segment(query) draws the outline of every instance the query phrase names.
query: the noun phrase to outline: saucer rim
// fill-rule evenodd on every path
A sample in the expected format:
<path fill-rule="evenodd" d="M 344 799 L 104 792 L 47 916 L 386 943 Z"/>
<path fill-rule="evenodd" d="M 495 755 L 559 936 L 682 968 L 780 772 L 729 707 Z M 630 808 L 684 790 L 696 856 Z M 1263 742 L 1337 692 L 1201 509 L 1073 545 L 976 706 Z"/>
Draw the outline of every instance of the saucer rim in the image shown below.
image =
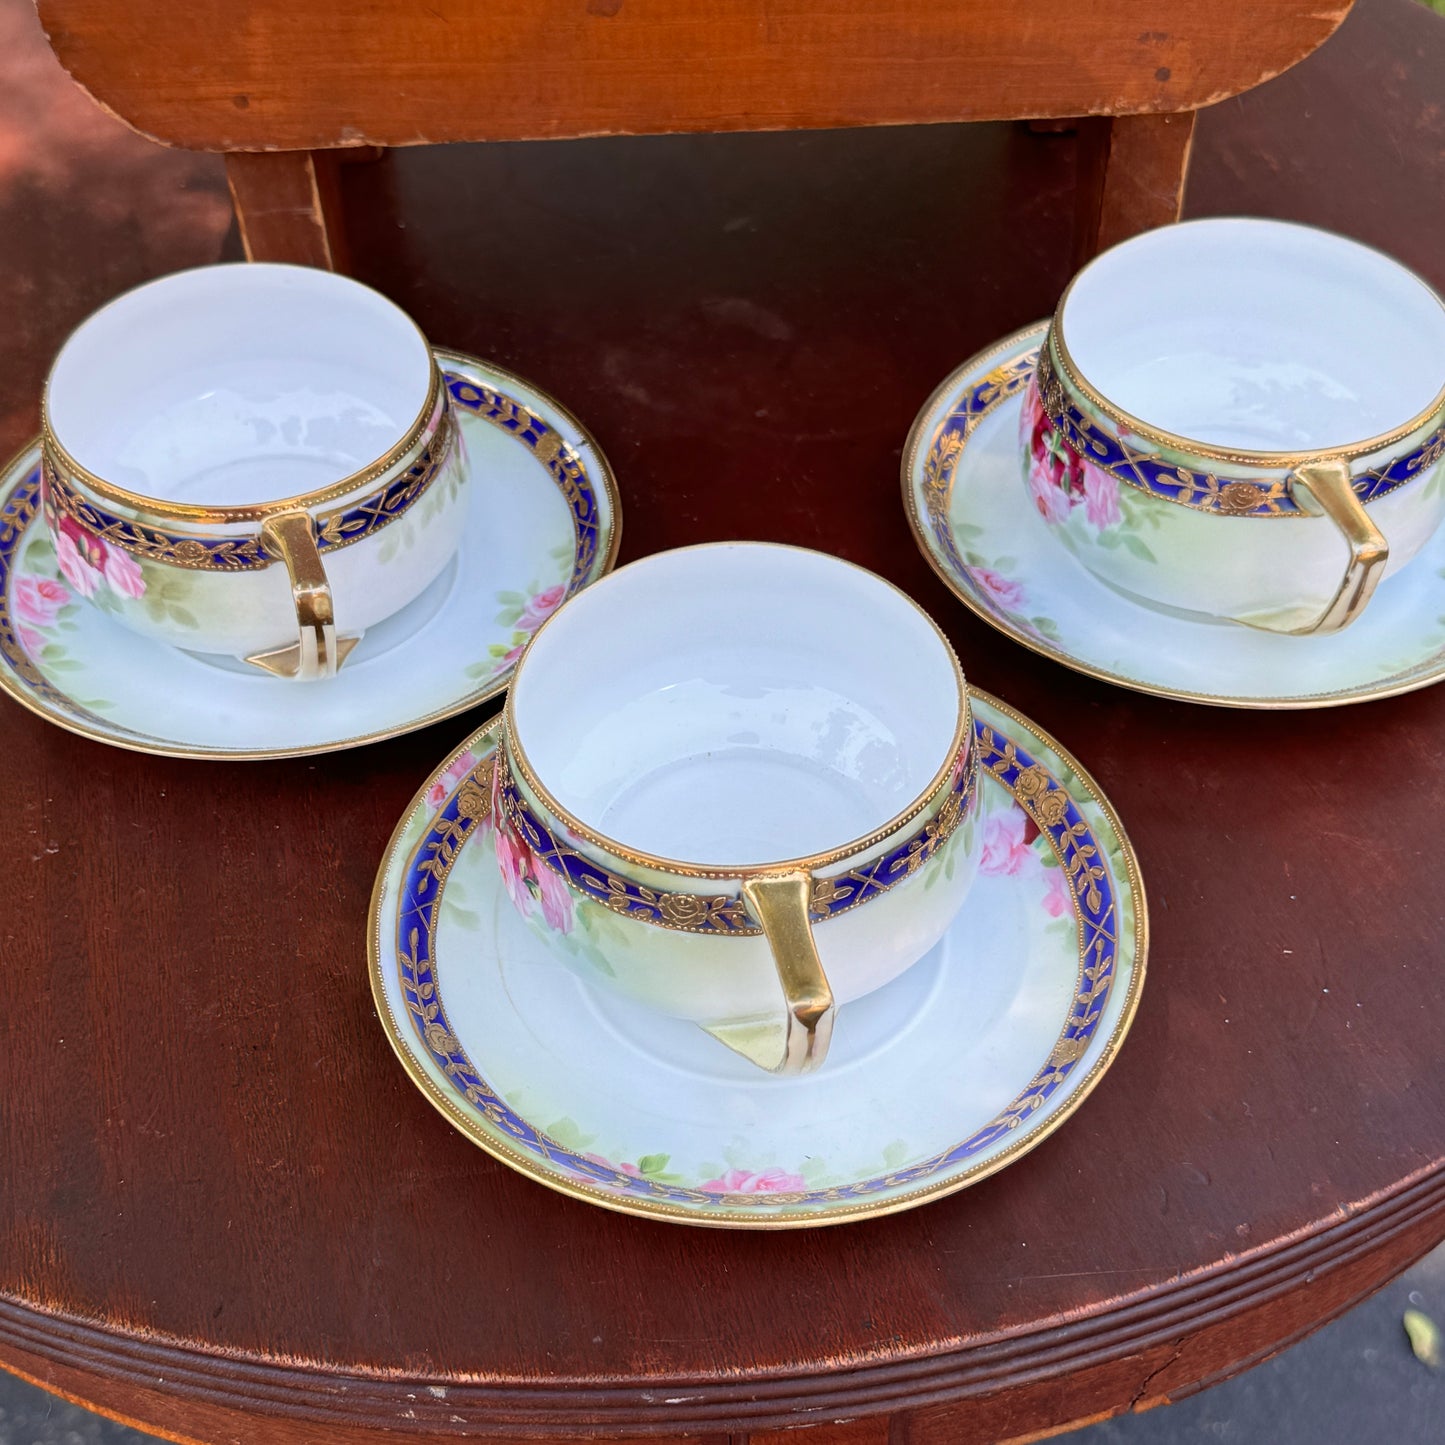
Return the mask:
<path fill-rule="evenodd" d="M 386 994 L 381 929 L 383 901 L 405 830 L 425 803 L 428 790 L 457 757 L 485 742 L 500 746 L 501 715 L 494 716 L 445 756 L 416 790 L 387 840 L 372 889 L 367 922 L 368 974 L 375 1011 L 392 1050 L 420 1094 L 462 1135 L 500 1163 L 555 1192 L 621 1214 L 702 1228 L 757 1230 L 791 1230 L 832 1226 L 903 1212 L 974 1185 L 1003 1169 L 1048 1139 L 1089 1097 L 1117 1057 L 1137 1014 L 1147 970 L 1150 937 L 1148 900 L 1135 849 L 1114 807 L 1090 773 L 1048 731 L 991 693 L 969 684 L 969 695 L 1019 725 L 1055 754 L 1073 772 L 1088 800 L 1100 808 L 1118 840 L 1127 875 L 1124 879 L 1134 900 L 1135 943 L 1129 987 L 1120 1016 L 1088 1073 L 1053 1116 L 1001 1152 L 956 1174 L 887 1200 L 851 1204 L 806 1215 L 758 1215 L 747 1212 L 698 1214 L 678 1205 L 625 1196 L 550 1172 L 529 1155 L 511 1149 L 476 1126 L 474 1119 L 431 1078 L 414 1055 Z"/>
<path fill-rule="evenodd" d="M 1044 337 L 1050 322 L 1046 319 L 1017 330 L 976 353 L 952 370 L 929 396 L 909 428 L 902 454 L 900 477 L 904 508 L 914 540 L 930 567 L 956 599 L 986 624 L 1034 653 L 1075 672 L 1144 695 L 1238 710 L 1301 711 L 1345 706 L 1400 696 L 1432 686 L 1445 679 L 1445 651 L 1425 675 L 1393 675 L 1366 686 L 1315 693 L 1257 696 L 1189 691 L 1118 673 L 1094 665 L 1053 644 L 1033 637 L 993 612 L 962 588 L 933 552 L 915 494 L 913 475 L 924 441 L 940 420 L 935 414 L 946 396 L 960 387 L 967 377 L 983 372 L 988 364 L 1015 354 Z M 1146 620 L 1157 614 L 1117 593 L 1120 604 Z M 1060 554 L 1085 571 L 1075 557 L 1061 546 Z"/>
<path fill-rule="evenodd" d="M 182 746 L 162 739 L 148 741 L 138 732 L 122 736 L 93 727 L 49 709 L 20 681 L 9 666 L 0 664 L 0 690 L 33 714 L 77 736 L 139 754 L 190 760 L 246 762 L 317 756 L 356 748 L 406 735 L 493 701 L 506 691 L 516 667 L 515 662 L 479 688 L 440 709 L 392 727 L 311 745 L 245 749 Z M 620 546 L 622 527 L 621 498 L 615 472 L 592 433 L 571 410 L 544 389 L 510 369 L 453 348 L 432 345 L 431 350 L 440 373 L 454 367 L 479 369 L 504 383 L 518 385 L 555 412 L 583 438 L 598 467 L 594 484 L 607 500 L 609 510 L 606 543 L 599 546 L 588 586 L 613 571 Z M 0 470 L 0 498 L 9 494 L 17 473 L 26 473 L 25 459 L 34 453 L 37 463 L 43 436 L 38 433 L 12 455 Z"/>

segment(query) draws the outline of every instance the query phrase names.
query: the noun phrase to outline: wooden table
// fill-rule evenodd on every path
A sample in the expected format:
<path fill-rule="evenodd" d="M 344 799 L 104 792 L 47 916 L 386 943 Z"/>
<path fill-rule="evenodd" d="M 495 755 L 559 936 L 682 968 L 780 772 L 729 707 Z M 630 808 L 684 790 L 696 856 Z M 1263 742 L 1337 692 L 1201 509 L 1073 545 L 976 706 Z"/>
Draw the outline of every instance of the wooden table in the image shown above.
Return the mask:
<path fill-rule="evenodd" d="M 1003 1440 L 1173 1398 L 1275 1351 L 1382 1283 L 1445 1235 L 1445 988 L 1441 979 L 1445 689 L 1331 713 L 1241 714 L 1140 699 L 1028 656 L 962 612 L 915 553 L 898 500 L 898 451 L 914 411 L 942 375 L 977 347 L 1049 310 L 1066 278 L 1074 140 L 1011 126 L 424 149 L 346 169 L 344 196 L 360 274 L 403 302 L 437 341 L 490 355 L 564 397 L 594 428 L 622 477 L 626 557 L 693 540 L 751 535 L 817 545 L 872 566 L 910 590 L 948 626 L 971 676 L 1058 733 L 1109 790 L 1139 847 L 1154 910 L 1149 983 L 1129 1045 L 1085 1109 L 1047 1144 L 979 1187 L 907 1214 L 825 1232 L 739 1237 L 591 1211 L 513 1175 L 449 1130 L 397 1067 L 371 1009 L 362 933 L 372 875 L 393 820 L 429 767 L 478 717 L 354 753 L 276 764 L 194 765 L 121 754 L 71 737 L 10 706 L 0 709 L 0 940 L 0 1361 L 45 1385 L 179 1439 L 318 1445 L 469 1433 L 503 1438 L 703 1436 L 718 1445 L 808 1423 L 812 1445 L 956 1445 Z M 1362 0 L 1337 37 L 1295 72 L 1201 116 L 1189 210 L 1298 216 L 1380 243 L 1445 288 L 1445 23 L 1405 0 Z M 25 440 L 48 356 L 65 328 L 126 283 L 221 250 L 218 175 L 189 156 L 159 156 L 170 181 L 134 185 L 123 138 L 37 150 L 32 173 L 0 194 L 0 258 L 11 309 L 3 419 L 8 445 Z"/>

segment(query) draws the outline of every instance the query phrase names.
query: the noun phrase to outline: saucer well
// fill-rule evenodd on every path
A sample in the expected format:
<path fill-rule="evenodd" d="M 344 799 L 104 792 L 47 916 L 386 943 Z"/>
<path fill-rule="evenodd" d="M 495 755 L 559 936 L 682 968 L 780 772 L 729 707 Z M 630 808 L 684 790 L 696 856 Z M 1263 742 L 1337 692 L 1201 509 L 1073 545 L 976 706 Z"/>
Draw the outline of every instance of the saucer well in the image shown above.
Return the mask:
<path fill-rule="evenodd" d="M 0 472 L 0 686 L 24 706 L 67 729 L 123 748 L 171 756 L 236 759 L 305 755 L 356 746 L 419 728 L 492 699 L 504 690 L 524 643 L 561 601 L 611 570 L 620 537 L 620 506 L 613 474 L 595 442 L 570 412 L 528 382 L 476 358 L 437 348 L 436 355 L 454 404 L 470 473 L 471 500 L 458 552 L 438 579 L 405 609 L 368 630 L 334 680 L 299 684 L 270 677 L 240 661 L 175 649 L 130 631 L 79 595 L 60 569 L 41 513 L 38 438 Z"/>
<path fill-rule="evenodd" d="M 923 408 L 910 433 L 901 468 L 904 502 L 918 545 L 949 588 L 982 619 L 1025 646 L 1082 673 L 1149 694 L 1234 707 L 1282 709 L 1324 707 L 1385 697 L 1427 686 L 1445 677 L 1445 528 L 1399 573 L 1382 581 L 1363 616 L 1341 632 L 1317 636 L 1288 636 L 1153 611 L 1102 583 L 1057 541 L 1035 509 L 1022 476 L 1018 438 L 1020 409 L 1046 327 L 1042 322 L 973 357 L 950 376 Z"/>
<path fill-rule="evenodd" d="M 390 840 L 373 895 L 369 928 L 371 987 L 388 1040 L 414 1083 L 451 1124 L 505 1164 L 556 1190 L 609 1209 L 683 1223 L 744 1228 L 804 1227 L 867 1218 L 911 1207 L 983 1179 L 1042 1141 L 1076 1109 L 1111 1064 L 1137 1008 L 1145 967 L 1148 911 L 1133 851 L 1112 809 L 1087 774 L 1043 732 L 993 697 L 974 691 L 975 727 L 981 762 L 984 846 L 979 876 L 955 925 L 931 953 L 892 983 L 840 1010 L 828 1059 L 816 1074 L 782 1081 L 763 1073 L 698 1028 L 638 1006 L 592 982 L 606 965 L 581 926 L 564 930 L 561 950 L 539 915 L 572 917 L 567 897 L 534 899 L 522 879 L 510 895 L 494 853 L 491 811 L 495 719 L 447 758 L 422 787 Z"/>

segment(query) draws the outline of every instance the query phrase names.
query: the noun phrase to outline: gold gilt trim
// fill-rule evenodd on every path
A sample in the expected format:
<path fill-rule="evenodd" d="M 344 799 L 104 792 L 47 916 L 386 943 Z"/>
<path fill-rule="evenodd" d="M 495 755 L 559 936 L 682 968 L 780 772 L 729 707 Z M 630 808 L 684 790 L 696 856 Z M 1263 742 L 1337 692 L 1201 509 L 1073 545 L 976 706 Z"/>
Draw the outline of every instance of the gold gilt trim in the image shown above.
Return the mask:
<path fill-rule="evenodd" d="M 1114 881 L 1121 897 L 1126 887 L 1133 901 L 1134 937 L 1129 984 L 1122 1011 L 1090 1070 L 1073 1092 L 1046 1121 L 996 1154 L 950 1177 L 935 1180 L 910 1194 L 823 1209 L 804 1215 L 771 1218 L 739 1209 L 705 1212 L 617 1193 L 548 1171 L 539 1161 L 479 1127 L 476 1118 L 438 1084 L 412 1050 L 405 1021 L 398 1018 L 387 995 L 384 971 L 394 952 L 380 932 L 386 888 L 400 865 L 400 841 L 424 802 L 431 782 L 466 750 L 481 751 L 492 741 L 501 719 L 492 720 L 455 750 L 419 789 L 397 823 L 389 841 L 372 890 L 367 927 L 369 977 L 379 1020 L 399 1063 L 425 1099 L 466 1138 L 503 1163 L 552 1191 L 617 1213 L 687 1223 L 706 1228 L 739 1228 L 775 1231 L 825 1226 L 898 1213 L 959 1191 L 992 1176 L 1051 1137 L 1085 1103 L 1117 1056 L 1137 1013 L 1147 969 L 1149 945 L 1148 903 L 1135 851 L 1114 808 L 1092 778 L 1052 736 L 991 694 L 970 688 L 980 701 L 1019 725 L 1038 744 L 1050 750 L 1075 777 L 1079 797 L 1095 805 L 1118 840 L 1125 876 Z M 1057 1043 L 1048 1061 L 1066 1063 Z"/>
<path fill-rule="evenodd" d="M 1376 681 L 1345 690 L 1284 696 L 1256 697 L 1206 693 L 1162 685 L 1092 665 L 1044 639 L 1034 637 L 983 605 L 963 586 L 937 554 L 920 511 L 914 479 L 921 449 L 930 446 L 948 419 L 939 408 L 974 375 L 982 380 L 987 372 L 1001 366 L 1020 351 L 1039 344 L 1049 323 L 1040 321 L 1019 330 L 970 357 L 940 382 L 918 413 L 908 433 L 900 465 L 901 499 L 917 546 L 941 582 L 974 616 L 1028 650 L 1083 675 L 1146 695 L 1242 710 L 1290 711 L 1338 707 L 1401 695 L 1430 687 L 1445 678 L 1445 651 Z M 947 526 L 955 467 L 948 476 L 949 495 L 939 499 L 940 513 Z M 990 406 L 990 411 L 1011 398 L 1001 393 Z M 972 439 L 975 421 L 968 431 Z"/>
<path fill-rule="evenodd" d="M 189 747 L 121 727 L 103 728 L 48 705 L 43 695 L 22 684 L 22 678 L 10 667 L 0 666 L 0 689 L 28 711 L 70 733 L 136 753 L 165 757 L 235 761 L 256 761 L 315 756 L 342 751 L 409 734 L 492 701 L 507 691 L 512 675 L 508 670 L 442 707 L 390 727 L 311 744 L 249 749 L 218 747 Z M 521 387 L 579 437 L 590 453 L 595 495 L 607 498 L 606 527 L 601 526 L 592 582 L 612 571 L 620 545 L 622 526 L 621 499 L 615 473 L 601 448 L 573 411 L 543 389 L 516 374 L 459 351 L 437 347 L 432 350 L 438 363 L 467 377 L 486 376 L 485 386 Z M 39 461 L 40 437 L 36 437 L 16 452 L 0 473 L 0 487 L 12 490 Z"/>
<path fill-rule="evenodd" d="M 712 866 L 662 858 L 631 848 L 589 827 L 563 806 L 540 782 L 517 735 L 515 716 L 516 685 L 509 688 L 504 708 L 504 742 L 509 762 L 537 801 L 556 820 L 581 839 L 629 864 L 686 877 L 739 879 L 795 870 L 816 870 L 876 846 L 926 812 L 941 787 L 946 785 L 965 740 L 973 740 L 969 689 L 951 643 L 932 617 L 909 595 L 884 578 L 842 558 L 829 555 L 829 560 L 850 567 L 891 589 L 927 622 L 950 659 L 958 693 L 958 719 L 948 752 L 929 783 L 906 808 L 868 834 L 824 853 L 745 868 Z M 537 630 L 513 677 L 514 685 L 535 650 L 537 641 L 567 610 L 558 608 Z M 712 542 L 675 550 L 673 554 L 739 545 L 735 542 Z M 810 550 L 776 543 L 748 542 L 747 546 L 774 547 L 788 551 Z"/>
<path fill-rule="evenodd" d="M 201 524 L 224 525 L 258 522 L 278 512 L 314 508 L 352 493 L 396 469 L 412 452 L 424 449 L 441 420 L 446 395 L 435 349 L 428 348 L 430 371 L 427 395 L 419 414 L 391 449 L 364 468 L 315 491 L 253 505 L 203 506 L 152 498 L 131 492 L 101 478 L 80 464 L 65 448 L 54 431 L 49 412 L 48 380 L 42 402 L 41 448 L 43 452 L 68 481 L 76 482 L 100 499 L 150 517 Z"/>
<path fill-rule="evenodd" d="M 744 903 L 749 880 L 812 872 L 785 864 L 735 870 L 731 875 L 706 875 L 736 883 L 740 893 L 711 895 L 655 888 L 610 870 L 557 836 L 553 821 L 528 817 L 529 804 L 520 796 L 514 773 L 507 767 L 504 743 L 498 791 L 503 822 L 542 866 L 557 875 L 576 893 L 636 922 L 675 931 L 714 936 L 755 936 L 765 932 Z M 977 802 L 980 769 L 976 739 L 970 739 L 961 786 L 956 786 L 950 769 L 947 792 L 935 813 L 907 843 L 906 853 L 893 857 L 903 842 L 839 874 L 810 878 L 809 912 L 813 922 L 824 922 L 875 900 L 907 880 L 933 859 Z M 575 859 L 591 888 L 583 885 L 566 865 L 565 859 Z M 539 823 L 551 836 L 549 845 L 540 847 Z"/>
<path fill-rule="evenodd" d="M 1085 400 L 1118 427 L 1123 427 L 1157 445 L 1215 461 L 1287 471 L 1325 456 L 1349 460 L 1390 448 L 1426 427 L 1445 420 L 1445 385 L 1419 414 L 1390 430 L 1345 446 L 1316 448 L 1302 452 L 1262 451 L 1219 447 L 1152 426 L 1113 404 L 1084 376 L 1068 348 L 1065 332 L 1066 307 L 1074 289 L 1102 257 L 1088 263 L 1066 286 L 1048 328 L 1057 353 L 1057 359 L 1067 378 Z M 1398 267 L 1399 263 L 1376 248 L 1368 247 Z M 1445 302 L 1431 291 L 1438 306 L 1445 310 Z"/>
<path fill-rule="evenodd" d="M 234 536 L 176 536 L 146 522 L 106 514 L 54 468 L 53 461 L 42 449 L 41 460 L 46 510 L 72 519 L 78 527 L 108 545 L 154 562 L 193 571 L 238 574 L 263 570 L 278 560 L 279 554 L 267 541 L 267 527 L 293 513 L 269 512 L 256 533 Z M 428 438 L 428 444 L 405 471 L 389 475 L 378 490 L 313 518 L 315 537 L 321 552 L 327 555 L 370 538 L 393 522 L 401 520 L 435 483 L 451 460 L 458 430 L 453 408 L 444 404 L 439 423 Z"/>

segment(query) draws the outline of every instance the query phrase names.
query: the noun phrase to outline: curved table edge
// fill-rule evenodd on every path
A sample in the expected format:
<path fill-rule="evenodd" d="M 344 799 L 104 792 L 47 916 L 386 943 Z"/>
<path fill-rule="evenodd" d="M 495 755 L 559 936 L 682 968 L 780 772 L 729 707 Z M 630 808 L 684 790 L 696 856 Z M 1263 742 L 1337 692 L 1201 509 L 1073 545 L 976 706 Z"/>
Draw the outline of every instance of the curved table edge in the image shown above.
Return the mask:
<path fill-rule="evenodd" d="M 0 1364 L 46 1388 L 154 1433 L 185 1441 L 306 1442 L 321 1445 L 399 1435 L 436 1436 L 467 1424 L 467 1433 L 549 1438 L 738 1434 L 908 1411 L 910 1442 L 927 1440 L 933 1423 L 943 1439 L 963 1445 L 955 1407 L 967 1404 L 967 1439 L 1009 1439 L 985 1420 L 1002 1410 L 1022 1435 L 1187 1394 L 1271 1355 L 1378 1288 L 1445 1237 L 1444 1165 L 1422 1171 L 1370 1205 L 1346 1209 L 1287 1240 L 1129 1297 L 1121 1304 L 987 1341 L 810 1376 L 795 1372 L 748 1376 L 720 1383 L 692 1378 L 523 1382 L 367 1371 L 227 1352 L 52 1312 L 0 1292 Z M 1028 1398 L 1057 1409 L 1065 1393 L 1070 1400 L 1065 1418 L 1042 1419 Z"/>

